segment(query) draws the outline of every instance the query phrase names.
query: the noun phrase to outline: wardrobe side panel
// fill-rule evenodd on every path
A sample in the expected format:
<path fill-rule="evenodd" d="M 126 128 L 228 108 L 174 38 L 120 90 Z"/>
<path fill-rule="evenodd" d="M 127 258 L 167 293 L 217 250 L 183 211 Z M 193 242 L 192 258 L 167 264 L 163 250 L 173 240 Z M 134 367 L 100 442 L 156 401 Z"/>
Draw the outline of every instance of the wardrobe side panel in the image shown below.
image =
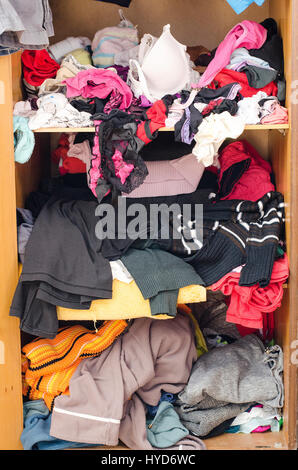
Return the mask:
<path fill-rule="evenodd" d="M 172 33 L 176 39 L 186 45 L 203 45 L 211 49 L 215 48 L 233 26 L 244 19 L 249 19 L 259 22 L 268 17 L 269 9 L 268 0 L 260 8 L 253 3 L 247 10 L 240 15 L 236 14 L 226 1 L 216 0 L 132 0 L 129 8 L 122 8 L 125 15 L 133 24 L 137 25 L 140 39 L 147 32 L 159 38 L 163 25 L 170 24 Z M 53 12 L 55 36 L 51 40 L 52 44 L 69 36 L 87 36 L 91 41 L 97 31 L 107 26 L 114 26 L 119 24 L 119 6 L 92 0 L 49 0 Z"/>
<path fill-rule="evenodd" d="M 35 134 L 35 147 L 32 155 L 28 162 L 23 164 L 15 163 L 16 196 L 16 201 L 17 207 L 24 207 L 25 201 L 30 192 L 37 190 L 42 176 L 50 176 L 50 136 L 45 132 L 44 134 Z M 22 80 L 21 52 L 17 52 L 11 56 L 12 66 L 12 90 L 13 104 L 24 99 L 23 95 Z"/>
<path fill-rule="evenodd" d="M 0 449 L 7 450 L 21 449 L 20 437 L 23 425 L 22 410 L 21 365 L 19 320 L 9 316 L 9 309 L 11 301 L 17 282 L 17 241 L 16 218 L 15 183 L 12 107 L 12 87 L 11 56 L 0 56 L 0 139 L 1 145 L 0 172 L 0 282 L 0 423 Z"/>
<path fill-rule="evenodd" d="M 284 429 L 287 435 L 288 448 L 292 449 L 296 448 L 297 381 L 296 377 L 297 365 L 293 360 L 293 345 L 297 339 L 297 310 L 298 306 L 297 285 L 297 276 L 298 264 L 297 260 L 298 238 L 297 224 L 298 208 L 297 199 L 298 195 L 297 186 L 297 133 L 298 127 L 297 104 L 293 103 L 292 94 L 292 85 L 298 70 L 296 63 L 298 51 L 297 20 L 298 9 L 297 0 L 270 0 L 270 15 L 276 19 L 283 39 L 285 66 L 285 75 L 287 83 L 287 96 L 286 105 L 289 111 L 290 125 L 290 132 L 287 132 L 285 137 L 279 133 L 273 133 L 273 137 L 270 142 L 272 161 L 277 183 L 277 189 L 284 194 L 286 206 L 286 235 L 287 249 L 290 261 L 290 277 L 287 289 L 285 293 L 282 305 L 275 314 L 276 326 L 276 340 L 283 347 L 284 357 L 284 373 L 285 395 L 284 420 Z"/>
<path fill-rule="evenodd" d="M 43 134 L 35 134 L 35 147 L 33 153 L 30 158 L 29 161 L 23 164 L 17 163 L 15 165 L 16 193 L 16 201 L 17 207 L 24 207 L 26 199 L 30 192 L 38 190 L 40 182 L 43 177 L 50 177 L 51 173 L 50 142 L 50 138 L 49 134 L 45 133 Z"/>

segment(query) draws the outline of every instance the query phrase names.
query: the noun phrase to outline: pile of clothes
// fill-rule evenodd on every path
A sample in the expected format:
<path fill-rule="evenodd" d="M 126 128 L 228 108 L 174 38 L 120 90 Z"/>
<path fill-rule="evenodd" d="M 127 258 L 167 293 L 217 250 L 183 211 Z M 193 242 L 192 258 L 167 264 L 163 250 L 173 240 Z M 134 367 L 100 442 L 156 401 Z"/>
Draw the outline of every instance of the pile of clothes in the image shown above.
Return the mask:
<path fill-rule="evenodd" d="M 181 44 L 173 37 L 169 25 L 165 25 L 159 38 L 147 33 L 139 40 L 137 28 L 120 12 L 120 24 L 97 31 L 92 41 L 85 37 L 69 37 L 42 50 L 23 50 L 22 61 L 24 91 L 27 99 L 16 103 L 14 109 L 14 119 L 22 123 L 22 132 L 15 134 L 15 148 L 21 139 L 32 139 L 32 131 L 45 127 L 79 128 L 90 127 L 95 129 L 88 138 L 92 156 L 88 158 L 87 169 L 90 187 L 99 201 L 112 190 L 128 194 L 137 189 L 145 180 L 148 170 L 141 155 L 142 149 L 155 139 L 160 128 L 168 127 L 174 129 L 173 141 L 192 145 L 192 153 L 203 166 L 218 165 L 217 158 L 219 148 L 226 138 L 236 139 L 243 133 L 246 124 L 283 124 L 288 122 L 288 113 L 285 107 L 285 89 L 283 45 L 275 20 L 268 18 L 261 23 L 244 20 L 229 31 L 219 46 L 210 52 L 205 46 L 188 46 Z M 17 161 L 24 162 L 30 158 L 31 146 L 27 151 L 27 157 Z"/>
<path fill-rule="evenodd" d="M 103 445 L 116 446 L 120 441 L 131 449 L 160 450 L 205 450 L 204 439 L 225 433 L 276 432 L 282 426 L 281 410 L 284 398 L 283 380 L 283 356 L 281 348 L 276 344 L 265 342 L 258 332 L 242 335 L 235 326 L 225 321 L 226 306 L 223 298 L 210 292 L 207 301 L 193 306 L 192 310 L 186 305 L 179 306 L 176 317 L 172 321 L 159 322 L 149 319 L 105 321 L 95 330 L 79 324 L 60 328 L 55 339 L 38 338 L 22 347 L 22 368 L 24 405 L 24 428 L 20 438 L 25 450 L 44 450 Z M 89 401 L 84 400 L 87 392 Z"/>
<path fill-rule="evenodd" d="M 100 204 L 88 185 L 84 155 L 91 154 L 88 141 L 74 143 L 79 134 L 61 135 L 58 147 L 53 151 L 53 159 L 59 166 L 60 176 L 51 178 L 27 197 L 25 209 L 18 209 L 18 238 L 19 254 L 22 270 L 9 314 L 19 317 L 22 330 L 34 335 L 54 338 L 58 328 L 57 309 L 88 310 L 93 314 L 96 310 L 112 312 L 112 319 L 135 318 L 148 311 L 150 316 L 164 315 L 174 318 L 181 289 L 197 285 L 198 290 L 192 289 L 191 302 L 204 300 L 204 287 L 223 292 L 230 301 L 226 319 L 243 327 L 260 329 L 282 302 L 285 282 L 289 275 L 289 264 L 286 252 L 284 227 L 285 209 L 283 195 L 276 190 L 270 163 L 262 158 L 254 147 L 244 140 L 227 143 L 221 147 L 218 157 L 220 171 L 214 165 L 203 169 L 189 150 L 190 146 L 182 143 L 176 147 L 176 157 L 171 159 L 171 147 L 167 145 L 167 139 L 171 141 L 171 134 L 163 133 L 147 147 L 144 156 L 150 172 L 144 183 L 132 194 L 123 194 L 113 201 L 113 194 L 107 195 Z M 131 304 L 131 313 L 116 302 L 121 292 L 126 300 L 122 306 Z M 141 303 L 134 304 L 133 297 L 137 290 Z"/>
<path fill-rule="evenodd" d="M 132 449 L 205 449 L 201 439 L 224 432 L 260 432 L 279 429 L 283 404 L 282 351 L 274 342 L 274 312 L 281 305 L 284 284 L 290 275 L 284 234 L 285 206 L 283 195 L 276 190 L 272 166 L 245 140 L 238 140 L 247 123 L 287 122 L 287 111 L 282 107 L 284 86 L 282 44 L 274 20 L 268 19 L 261 24 L 245 20 L 234 27 L 213 52 L 201 46 L 186 47 L 176 41 L 166 24 L 159 39 L 147 33 L 139 42 L 137 29 L 121 14 L 120 25 L 97 31 L 92 42 L 87 38 L 68 38 L 41 50 L 26 50 L 22 53 L 23 79 L 27 100 L 16 103 L 13 116 L 23 131 L 15 131 L 15 144 L 20 162 L 27 162 L 34 129 L 41 127 L 72 127 L 72 133 L 63 132 L 51 155 L 58 174 L 42 181 L 39 188 L 27 197 L 25 207 L 17 210 L 20 275 L 9 313 L 19 318 L 21 330 L 38 338 L 23 347 L 24 432 L 22 438 L 25 448 L 59 448 L 86 445 L 117 445 L 119 440 Z M 94 321 L 94 330 L 78 325 L 60 327 L 58 314 L 60 310 L 79 313 Z M 210 308 L 209 295 L 216 299 L 224 295 L 218 310 Z M 199 315 L 207 295 L 206 311 L 213 324 L 203 326 L 207 314 Z M 223 330 L 215 322 L 218 312 L 224 315 Z M 75 132 L 75 128 L 94 127 L 94 132 Z M 161 127 L 172 127 L 174 132 L 157 132 Z M 189 289 L 188 296 L 181 296 L 182 289 Z M 109 41 L 112 30 L 115 41 Z"/>

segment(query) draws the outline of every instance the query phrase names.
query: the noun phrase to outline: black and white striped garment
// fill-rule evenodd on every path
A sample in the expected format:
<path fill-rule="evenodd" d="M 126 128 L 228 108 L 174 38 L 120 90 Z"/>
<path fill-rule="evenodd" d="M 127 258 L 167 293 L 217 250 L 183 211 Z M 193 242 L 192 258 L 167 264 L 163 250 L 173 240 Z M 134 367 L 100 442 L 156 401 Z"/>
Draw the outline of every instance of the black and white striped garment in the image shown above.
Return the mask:
<path fill-rule="evenodd" d="M 204 214 L 203 223 L 204 227 L 203 246 L 198 252 L 190 257 L 186 258 L 195 268 L 207 285 L 213 284 L 226 274 L 238 266 L 243 265 L 240 277 L 239 285 L 246 286 L 258 284 L 263 288 L 270 283 L 273 265 L 276 255 L 277 246 L 284 235 L 285 207 L 283 195 L 278 192 L 269 192 L 256 202 L 248 201 L 230 200 L 220 201 L 212 204 L 204 205 Z"/>

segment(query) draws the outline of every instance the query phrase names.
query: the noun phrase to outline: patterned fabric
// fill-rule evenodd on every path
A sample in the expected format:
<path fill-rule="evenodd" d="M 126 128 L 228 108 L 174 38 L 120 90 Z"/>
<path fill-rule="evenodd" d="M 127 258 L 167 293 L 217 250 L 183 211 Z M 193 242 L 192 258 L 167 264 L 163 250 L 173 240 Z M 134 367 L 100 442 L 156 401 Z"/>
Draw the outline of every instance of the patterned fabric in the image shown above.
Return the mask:
<path fill-rule="evenodd" d="M 58 332 L 54 339 L 38 338 L 22 348 L 22 383 L 23 393 L 29 400 L 43 399 L 50 410 L 52 409 L 55 397 L 62 394 L 69 394 L 69 382 L 78 365 L 83 359 L 98 356 L 115 341 L 118 336 L 122 334 L 128 325 L 125 320 L 117 320 L 115 321 L 105 321 L 101 327 L 96 331 L 91 331 L 80 325 L 62 328 Z"/>

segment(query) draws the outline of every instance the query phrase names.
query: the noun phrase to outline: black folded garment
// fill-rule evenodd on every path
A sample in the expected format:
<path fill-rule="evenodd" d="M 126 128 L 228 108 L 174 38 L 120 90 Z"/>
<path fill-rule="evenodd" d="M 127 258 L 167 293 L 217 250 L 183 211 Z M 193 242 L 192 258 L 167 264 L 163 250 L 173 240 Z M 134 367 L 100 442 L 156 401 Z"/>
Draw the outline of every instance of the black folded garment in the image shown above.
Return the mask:
<path fill-rule="evenodd" d="M 62 189 L 55 193 L 43 207 L 35 223 L 30 237 L 26 246 L 23 268 L 10 310 L 10 315 L 20 317 L 20 326 L 22 330 L 34 335 L 52 338 L 56 336 L 58 324 L 56 310 L 56 306 L 62 306 L 67 308 L 86 309 L 90 307 L 92 300 L 103 298 L 112 298 L 112 275 L 109 262 L 100 254 L 102 241 L 96 237 L 95 226 L 98 219 L 95 215 L 97 202 L 88 200 L 74 200 L 79 193 L 76 189 Z"/>

